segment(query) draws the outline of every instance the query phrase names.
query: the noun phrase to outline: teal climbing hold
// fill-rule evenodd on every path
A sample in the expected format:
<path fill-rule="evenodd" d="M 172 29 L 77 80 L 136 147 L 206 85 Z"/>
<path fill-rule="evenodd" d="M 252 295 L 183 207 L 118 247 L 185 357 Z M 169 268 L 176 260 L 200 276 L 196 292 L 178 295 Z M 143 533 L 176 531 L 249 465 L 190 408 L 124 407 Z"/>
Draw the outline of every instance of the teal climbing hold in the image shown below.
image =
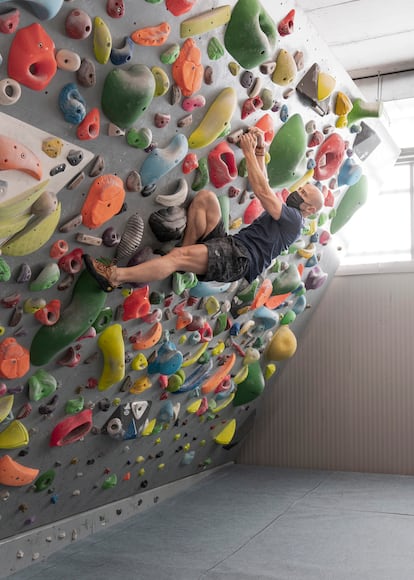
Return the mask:
<path fill-rule="evenodd" d="M 183 160 L 188 151 L 188 144 L 187 139 L 182 133 L 177 133 L 170 142 L 166 148 L 155 148 L 146 158 L 141 166 L 140 175 L 143 188 L 152 188 L 160 178 L 166 174 Z"/>

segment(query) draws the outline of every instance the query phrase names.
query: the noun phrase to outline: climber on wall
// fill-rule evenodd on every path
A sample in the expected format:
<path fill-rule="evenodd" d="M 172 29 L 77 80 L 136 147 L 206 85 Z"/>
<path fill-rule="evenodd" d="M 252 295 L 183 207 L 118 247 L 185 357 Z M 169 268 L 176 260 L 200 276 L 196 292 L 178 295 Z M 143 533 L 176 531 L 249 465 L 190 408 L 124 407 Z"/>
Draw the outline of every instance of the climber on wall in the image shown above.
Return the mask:
<path fill-rule="evenodd" d="M 221 209 L 215 193 L 208 190 L 201 190 L 188 207 L 187 224 L 181 246 L 174 248 L 164 256 L 131 267 L 118 267 L 114 265 L 107 265 L 87 254 L 83 255 L 86 268 L 104 291 L 109 292 L 121 285 L 131 283 L 144 283 L 161 280 L 178 271 L 191 272 L 200 280 L 205 281 L 230 282 L 244 278 L 251 282 L 284 250 L 298 238 L 304 218 L 313 214 L 321 209 L 323 204 L 323 195 L 317 187 L 308 183 L 288 195 L 286 205 L 268 184 L 265 162 L 265 152 L 263 134 L 256 128 L 252 128 L 240 138 L 240 145 L 246 160 L 248 178 L 254 193 L 264 207 L 263 213 L 248 226 L 233 235 L 227 235 L 221 216 Z"/>

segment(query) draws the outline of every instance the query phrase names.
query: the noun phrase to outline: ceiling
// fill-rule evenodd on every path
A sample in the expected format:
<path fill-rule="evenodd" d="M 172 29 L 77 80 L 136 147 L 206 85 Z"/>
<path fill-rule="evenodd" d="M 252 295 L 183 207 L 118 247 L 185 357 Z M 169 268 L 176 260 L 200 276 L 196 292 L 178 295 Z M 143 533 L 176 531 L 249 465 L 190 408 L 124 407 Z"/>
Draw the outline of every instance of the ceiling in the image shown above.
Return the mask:
<path fill-rule="evenodd" d="M 414 70 L 414 3 L 410 0 L 331 0 L 296 0 L 296 5 L 304 11 L 308 18 L 330 48 L 334 55 L 354 79 L 404 71 Z"/>

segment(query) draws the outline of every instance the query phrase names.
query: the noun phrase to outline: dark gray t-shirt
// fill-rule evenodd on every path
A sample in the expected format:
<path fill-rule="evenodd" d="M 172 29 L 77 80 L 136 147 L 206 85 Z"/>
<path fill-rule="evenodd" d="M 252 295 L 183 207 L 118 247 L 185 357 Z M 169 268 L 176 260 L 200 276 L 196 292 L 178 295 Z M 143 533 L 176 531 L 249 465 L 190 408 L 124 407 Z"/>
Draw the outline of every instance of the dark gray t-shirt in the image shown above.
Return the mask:
<path fill-rule="evenodd" d="M 289 207 L 284 204 L 282 210 L 279 220 L 275 220 L 266 210 L 261 215 L 248 226 L 240 230 L 234 237 L 243 244 L 247 251 L 250 258 L 250 269 L 245 278 L 250 282 L 254 280 L 261 272 L 269 266 L 273 259 L 277 257 L 282 251 L 286 249 L 299 237 L 303 221 L 301 213 L 295 208 Z"/>

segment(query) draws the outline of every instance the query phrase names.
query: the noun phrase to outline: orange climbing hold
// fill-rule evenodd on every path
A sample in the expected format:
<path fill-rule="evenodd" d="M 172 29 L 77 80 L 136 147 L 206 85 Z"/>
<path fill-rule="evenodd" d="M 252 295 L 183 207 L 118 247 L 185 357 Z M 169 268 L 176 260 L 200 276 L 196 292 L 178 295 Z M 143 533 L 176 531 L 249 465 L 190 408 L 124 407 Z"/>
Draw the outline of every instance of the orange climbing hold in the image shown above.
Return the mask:
<path fill-rule="evenodd" d="M 29 351 L 18 343 L 15 338 L 9 337 L 0 342 L 0 377 L 10 379 L 19 378 L 25 375 L 28 371 L 30 367 L 30 358 Z"/>
<path fill-rule="evenodd" d="M 254 299 L 250 307 L 250 310 L 253 310 L 262 306 L 263 306 L 271 295 L 273 288 L 272 281 L 266 278 L 263 282 L 258 290 Z"/>
<path fill-rule="evenodd" d="M 181 89 L 183 96 L 189 96 L 196 92 L 200 89 L 203 80 L 204 68 L 201 62 L 201 52 L 192 38 L 188 38 L 184 43 L 181 49 L 178 57 L 173 64 L 172 69 L 173 78 L 176 84 Z"/>
<path fill-rule="evenodd" d="M 86 227 L 93 228 L 98 228 L 109 220 L 121 210 L 125 197 L 125 192 L 122 179 L 112 174 L 107 174 L 98 177 L 94 180 L 89 190 L 81 211 L 82 217 L 82 222 Z"/>
<path fill-rule="evenodd" d="M 230 372 L 236 361 L 236 355 L 233 353 L 227 356 L 227 358 L 223 365 L 219 366 L 217 371 L 210 376 L 202 385 L 201 390 L 203 394 L 207 394 L 211 392 L 217 388 L 217 387 Z"/>
<path fill-rule="evenodd" d="M 163 22 L 157 26 L 149 27 L 138 29 L 131 34 L 131 39 L 137 44 L 145 46 L 160 46 L 164 44 L 168 38 L 171 30 L 170 26 L 167 22 Z"/>
<path fill-rule="evenodd" d="M 196 1 L 197 0 L 165 0 L 166 9 L 170 11 L 174 16 L 180 16 L 192 9 Z"/>
<path fill-rule="evenodd" d="M 264 134 L 264 139 L 266 144 L 270 144 L 273 140 L 275 132 L 274 129 L 274 123 L 273 119 L 270 114 L 266 113 L 256 122 L 255 127 L 259 128 Z"/>
<path fill-rule="evenodd" d="M 15 487 L 27 485 L 33 482 L 39 473 L 39 469 L 27 467 L 15 461 L 8 455 L 5 455 L 0 458 L 0 484 Z"/>

